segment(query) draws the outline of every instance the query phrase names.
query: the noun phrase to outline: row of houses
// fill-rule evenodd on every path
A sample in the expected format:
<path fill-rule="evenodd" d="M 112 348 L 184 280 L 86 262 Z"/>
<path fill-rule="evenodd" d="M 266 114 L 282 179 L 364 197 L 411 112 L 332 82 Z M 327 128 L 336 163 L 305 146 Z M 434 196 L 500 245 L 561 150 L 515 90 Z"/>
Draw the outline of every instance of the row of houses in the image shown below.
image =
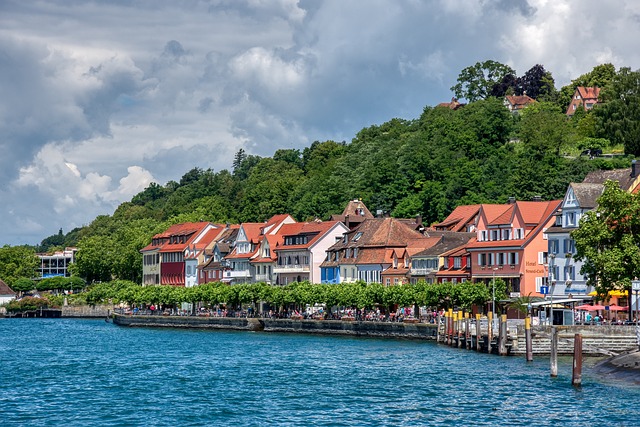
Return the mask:
<path fill-rule="evenodd" d="M 624 190 L 637 191 L 639 183 L 635 160 L 631 168 L 589 173 L 582 183 L 570 183 L 563 200 L 545 201 L 538 199 L 527 201 L 510 200 L 504 204 L 483 204 L 459 206 L 442 222 L 428 226 L 423 224 L 420 217 L 405 219 L 374 217 L 360 200 L 350 201 L 341 215 L 334 215 L 328 221 L 297 222 L 288 214 L 277 215 L 263 223 L 215 224 L 206 222 L 178 224 L 153 237 L 151 244 L 141 250 L 143 257 L 143 281 L 145 285 L 164 284 L 191 286 L 209 282 L 245 283 L 262 282 L 280 285 L 307 280 L 313 283 L 348 283 L 358 281 L 391 285 L 421 281 L 461 283 L 468 281 L 490 282 L 502 278 L 512 296 L 527 295 L 540 296 L 548 286 L 554 295 L 585 295 L 591 292 L 580 272 L 581 264 L 574 259 L 575 245 L 570 234 L 578 225 L 582 215 L 594 208 L 607 180 L 616 180 Z"/>

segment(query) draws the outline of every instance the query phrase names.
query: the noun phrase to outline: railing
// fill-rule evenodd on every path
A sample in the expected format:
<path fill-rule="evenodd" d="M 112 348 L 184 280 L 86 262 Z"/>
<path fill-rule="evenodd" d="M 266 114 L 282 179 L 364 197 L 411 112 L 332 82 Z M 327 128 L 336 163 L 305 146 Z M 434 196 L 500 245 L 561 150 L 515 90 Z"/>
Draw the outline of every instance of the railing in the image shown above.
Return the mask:
<path fill-rule="evenodd" d="M 250 271 L 248 270 L 240 270 L 238 271 L 225 271 L 224 273 L 224 277 L 227 278 L 242 278 L 251 277 Z"/>
<path fill-rule="evenodd" d="M 309 265 L 291 264 L 287 265 L 279 265 L 275 267 L 274 268 L 274 273 L 289 273 L 303 272 L 307 272 L 311 271 Z"/>

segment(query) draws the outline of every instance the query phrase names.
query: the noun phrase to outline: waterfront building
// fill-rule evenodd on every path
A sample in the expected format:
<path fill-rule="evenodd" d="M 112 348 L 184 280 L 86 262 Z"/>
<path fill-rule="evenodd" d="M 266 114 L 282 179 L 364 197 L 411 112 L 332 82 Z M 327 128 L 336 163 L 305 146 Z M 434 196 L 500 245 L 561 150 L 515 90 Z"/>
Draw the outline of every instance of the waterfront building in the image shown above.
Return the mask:
<path fill-rule="evenodd" d="M 562 200 L 548 201 L 517 201 L 510 199 L 509 203 L 503 205 L 487 204 L 481 205 L 476 225 L 476 240 L 465 246 L 472 259 L 471 272 L 473 281 L 483 281 L 489 283 L 494 279 L 500 278 L 506 282 L 508 292 L 514 296 L 526 295 L 539 296 L 543 279 L 548 276 L 544 259 L 541 255 L 547 251 L 546 230 L 554 224 L 556 212 L 560 206 Z"/>
<path fill-rule="evenodd" d="M 263 263 L 252 263 L 252 261 L 260 257 L 259 248 L 264 236 L 269 235 L 277 235 L 285 225 L 295 223 L 295 221 L 289 214 L 279 214 L 272 217 L 264 223 L 242 223 L 238 231 L 234 249 L 223 258 L 229 269 L 225 271 L 223 281 L 233 284 L 242 283 L 251 283 L 256 282 L 256 272 L 257 267 L 264 267 Z"/>
<path fill-rule="evenodd" d="M 39 277 L 45 278 L 61 276 L 64 277 L 70 277 L 71 275 L 68 267 L 75 261 L 75 255 L 78 249 L 74 247 L 68 247 L 61 251 L 56 251 L 53 253 L 41 253 L 36 255 L 40 259 L 40 264 L 38 268 Z"/>
<path fill-rule="evenodd" d="M 273 249 L 278 259 L 273 271 L 277 274 L 277 283 L 283 285 L 293 282 L 308 281 L 315 283 L 321 282 L 321 265 L 325 258 L 328 249 L 348 231 L 347 225 L 340 221 L 316 221 L 312 222 L 283 225 L 279 233 L 281 238 Z"/>
<path fill-rule="evenodd" d="M 466 233 L 454 231 L 441 231 L 427 230 L 426 234 L 432 238 L 436 239 L 435 244 L 423 247 L 422 250 L 412 254 L 410 258 L 410 270 L 408 274 L 410 283 L 414 283 L 423 280 L 429 283 L 436 283 L 436 274 L 444 265 L 444 261 L 443 254 L 451 250 L 467 243 L 471 238 L 475 237 L 475 233 Z M 437 281 L 442 283 L 442 280 Z"/>
<path fill-rule="evenodd" d="M 212 282 L 220 282 L 224 280 L 224 276 L 226 271 L 230 270 L 230 267 L 224 259 L 234 248 L 239 228 L 239 224 L 227 224 L 219 236 L 212 242 L 211 247 L 205 248 L 204 255 L 204 259 L 198 267 L 198 283 L 201 284 Z"/>
<path fill-rule="evenodd" d="M 163 284 L 179 286 L 185 286 L 186 276 L 185 253 L 190 245 L 196 243 L 212 229 L 220 228 L 220 226 L 207 222 L 200 222 L 196 223 L 186 223 L 176 224 L 170 227 L 164 232 L 153 236 L 151 243 L 140 250 L 143 256 L 143 285 L 152 285 Z"/>
<path fill-rule="evenodd" d="M 185 267 L 185 287 L 192 287 L 199 284 L 199 266 L 204 262 L 206 249 L 211 247 L 216 240 L 221 237 L 226 229 L 223 225 L 216 225 L 216 227 L 210 229 L 186 246 L 184 253 Z"/>
<path fill-rule="evenodd" d="M 361 280 L 367 283 L 382 283 L 382 272 L 393 265 L 393 250 L 398 249 L 405 249 L 412 240 L 426 238 L 423 234 L 416 230 L 419 226 L 415 221 L 390 218 L 371 218 L 364 220 L 361 224 L 344 234 L 342 238 L 328 249 L 325 260 L 321 266 L 321 278 L 323 283 L 347 283 Z"/>

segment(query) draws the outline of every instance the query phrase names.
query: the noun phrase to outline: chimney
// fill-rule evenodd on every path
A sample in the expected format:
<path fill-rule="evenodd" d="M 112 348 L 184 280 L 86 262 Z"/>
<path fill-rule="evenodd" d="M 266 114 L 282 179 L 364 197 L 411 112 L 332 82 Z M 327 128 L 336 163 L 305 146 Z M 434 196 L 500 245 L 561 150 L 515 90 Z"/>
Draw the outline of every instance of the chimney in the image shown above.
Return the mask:
<path fill-rule="evenodd" d="M 508 204 L 515 204 L 516 199 L 514 198 L 516 197 L 511 196 L 513 197 L 509 197 L 508 200 Z"/>
<path fill-rule="evenodd" d="M 538 202 L 542 200 L 542 197 L 539 195 L 535 195 L 537 196 L 533 196 L 532 200 Z"/>
<path fill-rule="evenodd" d="M 345 216 L 344 222 L 347 228 L 350 229 L 350 219 L 348 214 L 346 215 Z"/>
<path fill-rule="evenodd" d="M 416 219 L 415 219 L 417 226 L 421 226 L 422 224 L 422 217 L 419 213 L 417 216 L 416 214 Z"/>
<path fill-rule="evenodd" d="M 636 160 L 634 158 L 631 163 L 631 177 L 634 178 L 637 176 L 636 164 Z"/>

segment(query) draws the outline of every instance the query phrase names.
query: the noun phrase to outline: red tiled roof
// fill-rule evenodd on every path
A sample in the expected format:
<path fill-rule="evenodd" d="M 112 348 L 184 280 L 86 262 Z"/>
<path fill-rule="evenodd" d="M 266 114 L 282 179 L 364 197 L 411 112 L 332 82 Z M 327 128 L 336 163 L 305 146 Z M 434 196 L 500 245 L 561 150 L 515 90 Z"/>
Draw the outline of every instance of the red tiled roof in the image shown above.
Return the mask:
<path fill-rule="evenodd" d="M 5 282 L 0 279 L 0 295 L 8 296 L 7 295 L 15 296 L 16 294 Z"/>
<path fill-rule="evenodd" d="M 438 224 L 434 224 L 433 227 L 438 227 L 450 229 L 452 231 L 461 231 L 465 230 L 465 226 L 476 216 L 479 211 L 481 205 L 462 205 L 455 208 L 445 220 Z"/>
<path fill-rule="evenodd" d="M 337 224 L 341 221 L 326 221 L 324 222 L 312 222 L 302 223 L 286 224 L 281 227 L 279 234 L 282 238 L 275 250 L 283 250 L 306 249 L 310 248 Z M 309 235 L 310 237 L 306 244 L 292 245 L 284 245 L 284 238 L 290 236 L 295 236 L 297 235 Z"/>
<path fill-rule="evenodd" d="M 159 250 L 162 252 L 177 252 L 183 250 L 187 245 L 192 243 L 193 239 L 208 226 L 218 227 L 210 222 L 202 222 L 194 223 L 190 222 L 188 223 L 174 224 L 163 232 L 155 235 L 150 244 L 140 250 L 140 252 L 155 250 Z M 172 236 L 189 236 L 187 240 L 183 243 L 170 243 L 169 240 Z M 153 240 L 157 240 L 158 239 L 163 240 L 158 244 L 154 244 Z"/>
<path fill-rule="evenodd" d="M 600 91 L 600 87 L 586 87 L 578 86 L 576 89 L 580 95 L 583 101 L 590 100 L 597 100 L 599 96 Z"/>
<path fill-rule="evenodd" d="M 527 106 L 532 103 L 536 102 L 534 99 L 526 95 L 509 95 L 505 96 L 512 109 L 521 109 Z"/>

